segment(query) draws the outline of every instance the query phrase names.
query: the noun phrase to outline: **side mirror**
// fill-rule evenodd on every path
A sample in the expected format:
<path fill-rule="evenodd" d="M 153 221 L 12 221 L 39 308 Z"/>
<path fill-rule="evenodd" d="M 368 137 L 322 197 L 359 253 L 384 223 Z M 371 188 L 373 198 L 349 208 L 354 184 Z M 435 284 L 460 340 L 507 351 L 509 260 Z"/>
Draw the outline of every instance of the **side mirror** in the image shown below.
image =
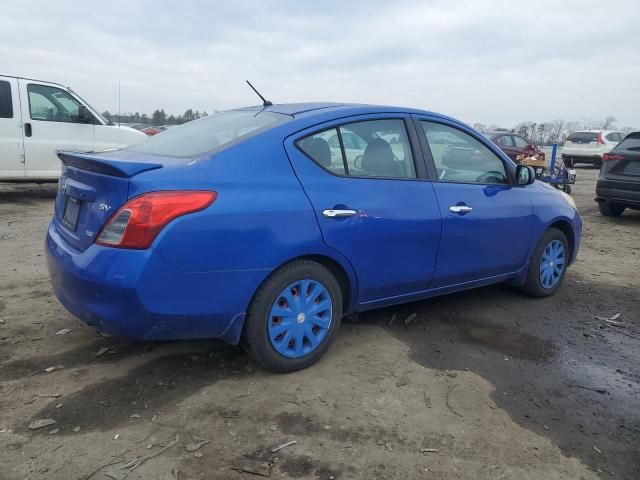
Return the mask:
<path fill-rule="evenodd" d="M 529 166 L 522 165 L 518 165 L 515 172 L 516 180 L 516 184 L 521 186 L 525 186 L 534 183 L 535 179 L 535 172 L 533 168 Z"/>
<path fill-rule="evenodd" d="M 93 117 L 86 106 L 82 105 L 80 105 L 78 109 L 78 118 L 80 122 L 85 123 L 90 123 L 93 119 Z"/>

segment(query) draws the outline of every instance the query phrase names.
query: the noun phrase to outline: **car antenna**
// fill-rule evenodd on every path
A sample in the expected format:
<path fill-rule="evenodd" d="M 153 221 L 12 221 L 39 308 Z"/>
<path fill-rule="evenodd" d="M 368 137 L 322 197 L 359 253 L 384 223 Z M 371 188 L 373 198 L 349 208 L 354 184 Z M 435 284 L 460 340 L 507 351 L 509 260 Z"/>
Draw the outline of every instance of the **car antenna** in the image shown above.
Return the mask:
<path fill-rule="evenodd" d="M 271 106 L 274 104 L 270 101 L 265 99 L 258 91 L 249 81 L 250 80 L 246 80 L 246 82 L 251 88 L 260 98 L 263 102 L 263 106 L 266 107 Z"/>

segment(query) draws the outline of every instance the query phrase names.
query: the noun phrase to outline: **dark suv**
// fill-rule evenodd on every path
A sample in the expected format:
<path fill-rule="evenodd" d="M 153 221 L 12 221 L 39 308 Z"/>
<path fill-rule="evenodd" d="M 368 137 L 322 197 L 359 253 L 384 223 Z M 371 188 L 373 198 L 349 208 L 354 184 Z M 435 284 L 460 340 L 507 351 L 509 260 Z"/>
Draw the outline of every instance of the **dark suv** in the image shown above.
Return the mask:
<path fill-rule="evenodd" d="M 596 189 L 596 197 L 601 213 L 606 216 L 619 216 L 627 208 L 640 210 L 640 132 L 633 132 L 626 136 L 613 150 L 603 155 L 603 161 Z"/>

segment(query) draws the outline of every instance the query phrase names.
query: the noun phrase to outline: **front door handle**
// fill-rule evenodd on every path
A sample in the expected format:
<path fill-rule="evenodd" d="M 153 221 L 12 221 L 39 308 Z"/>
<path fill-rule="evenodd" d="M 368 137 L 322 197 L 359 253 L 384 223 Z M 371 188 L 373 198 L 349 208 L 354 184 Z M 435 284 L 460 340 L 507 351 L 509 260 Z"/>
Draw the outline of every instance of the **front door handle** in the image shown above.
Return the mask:
<path fill-rule="evenodd" d="M 331 218 L 337 218 L 354 216 L 357 212 L 355 210 L 345 209 L 327 209 L 322 212 L 324 217 Z"/>
<path fill-rule="evenodd" d="M 450 212 L 457 213 L 467 213 L 471 212 L 474 208 L 464 205 L 454 205 L 449 208 Z"/>
<path fill-rule="evenodd" d="M 24 132 L 26 137 L 31 137 L 32 135 L 32 127 L 31 123 L 25 123 L 24 126 Z"/>

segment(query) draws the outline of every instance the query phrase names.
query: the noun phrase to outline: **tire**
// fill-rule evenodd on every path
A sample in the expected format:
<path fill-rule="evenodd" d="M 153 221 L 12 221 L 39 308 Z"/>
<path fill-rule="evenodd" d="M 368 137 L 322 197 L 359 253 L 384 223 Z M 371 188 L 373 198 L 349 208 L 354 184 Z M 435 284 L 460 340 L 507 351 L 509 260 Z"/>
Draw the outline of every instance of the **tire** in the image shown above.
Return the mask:
<path fill-rule="evenodd" d="M 251 358 L 266 369 L 279 373 L 285 373 L 303 369 L 317 362 L 326 352 L 335 339 L 341 323 L 343 299 L 340 285 L 332 273 L 321 264 L 307 260 L 299 260 L 284 266 L 272 273 L 256 292 L 249 307 L 243 330 L 242 339 L 243 348 Z"/>
<path fill-rule="evenodd" d="M 574 160 L 570 157 L 563 157 L 563 162 L 565 166 L 565 167 L 570 168 L 574 166 L 575 164 Z"/>
<path fill-rule="evenodd" d="M 566 273 L 567 264 L 570 258 L 570 251 L 568 241 L 564 233 L 558 229 L 550 228 L 543 236 L 532 254 L 529 264 L 526 281 L 523 287 L 523 291 L 528 294 L 535 297 L 547 297 L 553 295 L 561 285 Z M 562 261 L 561 268 L 558 267 Z"/>
<path fill-rule="evenodd" d="M 598 206 L 600 211 L 602 215 L 609 217 L 618 217 L 622 214 L 626 207 L 622 205 L 610 201 L 606 202 L 598 202 Z"/>
<path fill-rule="evenodd" d="M 569 194 L 571 194 L 572 190 L 572 188 L 570 184 L 567 184 L 565 183 L 562 190 L 566 193 Z"/>

